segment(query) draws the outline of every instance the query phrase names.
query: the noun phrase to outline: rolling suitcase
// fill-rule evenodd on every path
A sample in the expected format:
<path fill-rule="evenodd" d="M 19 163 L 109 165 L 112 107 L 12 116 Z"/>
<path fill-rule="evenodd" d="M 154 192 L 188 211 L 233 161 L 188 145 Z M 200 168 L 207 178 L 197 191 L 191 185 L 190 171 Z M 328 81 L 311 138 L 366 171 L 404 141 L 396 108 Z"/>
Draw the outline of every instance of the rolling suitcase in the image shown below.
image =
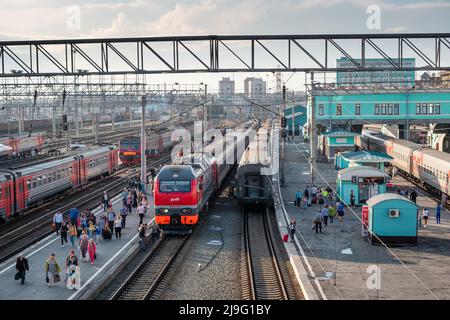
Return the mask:
<path fill-rule="evenodd" d="M 314 195 L 312 198 L 311 202 L 312 204 L 316 204 L 317 202 L 317 196 Z"/>

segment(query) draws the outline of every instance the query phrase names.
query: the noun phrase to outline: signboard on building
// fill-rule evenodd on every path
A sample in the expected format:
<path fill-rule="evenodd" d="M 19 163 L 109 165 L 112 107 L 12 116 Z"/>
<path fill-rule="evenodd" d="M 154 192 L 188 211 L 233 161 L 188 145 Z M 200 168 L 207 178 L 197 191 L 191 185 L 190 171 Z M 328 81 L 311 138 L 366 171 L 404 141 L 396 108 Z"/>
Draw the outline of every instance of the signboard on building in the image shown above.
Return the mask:
<path fill-rule="evenodd" d="M 336 84 L 341 86 L 360 85 L 366 84 L 377 85 L 386 85 L 391 84 L 400 87 L 414 86 L 415 82 L 415 71 L 398 71 L 394 69 L 394 66 L 384 59 L 365 59 L 365 66 L 368 68 L 387 68 L 383 71 L 373 71 L 351 72 L 337 72 L 336 77 Z M 347 68 L 349 69 L 357 67 L 348 58 L 343 57 L 337 60 L 336 65 L 337 68 Z M 404 58 L 401 65 L 405 68 L 415 68 L 415 58 Z M 357 63 L 361 64 L 361 59 L 354 59 Z M 396 62 L 398 60 L 392 59 Z"/>

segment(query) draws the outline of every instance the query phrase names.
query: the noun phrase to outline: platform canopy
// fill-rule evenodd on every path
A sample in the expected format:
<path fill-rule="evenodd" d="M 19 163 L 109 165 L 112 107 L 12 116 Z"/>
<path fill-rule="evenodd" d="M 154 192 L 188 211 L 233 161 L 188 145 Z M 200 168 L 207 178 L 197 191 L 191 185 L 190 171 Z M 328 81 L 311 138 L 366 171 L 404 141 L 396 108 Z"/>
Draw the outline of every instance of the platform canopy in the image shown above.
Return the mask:
<path fill-rule="evenodd" d="M 387 162 L 393 160 L 393 157 L 390 156 L 384 153 L 376 151 L 356 151 L 352 152 L 349 152 L 341 153 L 341 157 L 345 160 L 351 162 L 367 162 L 365 163 L 373 162 L 371 163 Z"/>
<path fill-rule="evenodd" d="M 382 170 L 379 169 L 374 167 L 368 166 L 354 166 L 352 167 L 348 167 L 339 171 L 338 174 L 338 179 L 342 181 L 351 181 L 353 176 L 364 177 L 389 177 L 389 175 Z"/>
<path fill-rule="evenodd" d="M 369 207 L 373 207 L 375 205 L 384 201 L 393 200 L 399 200 L 408 202 L 412 204 L 414 203 L 404 196 L 394 193 L 382 193 L 384 194 L 379 194 L 374 196 L 367 200 L 367 204 Z"/>

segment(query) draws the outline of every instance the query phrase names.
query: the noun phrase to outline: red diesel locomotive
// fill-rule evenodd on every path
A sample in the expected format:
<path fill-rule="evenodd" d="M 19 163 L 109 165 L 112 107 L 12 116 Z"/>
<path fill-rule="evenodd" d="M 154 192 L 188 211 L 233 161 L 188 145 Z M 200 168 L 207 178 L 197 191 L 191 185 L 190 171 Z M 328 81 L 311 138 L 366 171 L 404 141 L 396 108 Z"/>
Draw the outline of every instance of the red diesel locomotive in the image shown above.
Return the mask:
<path fill-rule="evenodd" d="M 218 140 L 205 147 L 202 153 L 189 154 L 177 159 L 174 164 L 164 166 L 155 178 L 154 191 L 155 221 L 166 234 L 184 234 L 192 232 L 192 227 L 199 222 L 199 213 L 208 208 L 208 201 L 220 187 L 230 171 L 239 161 L 249 142 L 253 137 L 258 125 L 256 119 L 248 122 L 235 131 L 239 133 L 227 142 L 227 138 Z M 223 150 L 216 155 L 215 150 Z"/>
<path fill-rule="evenodd" d="M 12 171 L 2 170 L 0 174 L 0 220 L 7 220 L 14 214 L 18 214 L 30 205 L 72 188 L 76 188 L 85 184 L 90 180 L 102 176 L 111 174 L 118 166 L 118 159 L 117 148 L 113 146 L 99 148 L 81 153 L 75 156 L 34 165 Z"/>

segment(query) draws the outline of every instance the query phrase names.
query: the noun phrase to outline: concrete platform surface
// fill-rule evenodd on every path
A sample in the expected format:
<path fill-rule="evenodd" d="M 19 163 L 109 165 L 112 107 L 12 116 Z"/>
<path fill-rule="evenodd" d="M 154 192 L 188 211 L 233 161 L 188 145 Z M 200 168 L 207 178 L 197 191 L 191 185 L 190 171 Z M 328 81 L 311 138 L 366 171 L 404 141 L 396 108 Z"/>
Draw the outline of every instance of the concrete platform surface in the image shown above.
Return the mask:
<path fill-rule="evenodd" d="M 450 293 L 450 226 L 449 212 L 444 212 L 439 225 L 434 222 L 434 209 L 437 203 L 423 192 L 418 190 L 418 206 L 431 208 L 428 228 L 419 228 L 418 246 L 401 246 L 386 248 L 382 246 L 372 246 L 361 234 L 361 207 L 356 207 L 353 212 L 346 208 L 343 222 L 338 222 L 336 217 L 334 223 L 323 227 L 322 233 L 317 234 L 312 230 L 313 218 L 319 208 L 317 204 L 305 209 L 294 206 L 295 193 L 298 189 L 303 193 L 306 186 L 312 184 L 309 172 L 309 145 L 298 141 L 286 144 L 286 160 L 285 164 L 286 180 L 285 186 L 280 188 L 288 215 L 295 218 L 297 223 L 297 239 L 304 252 L 306 260 L 301 258 L 318 293 L 323 292 L 320 296 L 325 299 L 450 299 Z M 326 186 L 327 182 L 335 189 L 337 173 L 331 163 L 317 163 L 317 169 L 320 174 L 316 174 L 315 185 Z M 412 187 L 410 183 L 398 178 L 394 182 Z"/>
<path fill-rule="evenodd" d="M 61 247 L 60 237 L 53 234 L 40 241 L 22 252 L 22 254 L 28 257 L 30 270 L 26 275 L 25 285 L 20 285 L 20 281 L 14 281 L 16 256 L 0 264 L 0 299 L 33 299 L 54 300 L 77 299 L 93 286 L 100 285 L 103 279 L 106 279 L 115 265 L 120 263 L 124 256 L 131 253 L 133 248 L 139 242 L 137 229 L 139 218 L 134 208 L 132 214 L 128 215 L 125 227 L 122 231 L 122 239 L 116 239 L 114 235 L 112 239 L 97 243 L 97 258 L 92 266 L 89 262 L 81 261 L 81 255 L 78 251 L 78 240 L 73 248 L 69 243 Z M 68 289 L 64 281 L 65 277 L 64 263 L 70 249 L 74 249 L 79 259 L 81 278 L 81 288 L 77 290 Z M 55 253 L 58 264 L 63 269 L 61 273 L 61 281 L 51 288 L 47 286 L 44 268 L 45 261 L 51 253 Z M 117 215 L 122 205 L 121 194 L 112 199 L 114 209 Z M 145 224 L 153 218 L 153 206 L 144 218 Z M 93 212 L 98 216 L 102 212 L 102 208 L 98 207 Z M 149 198 L 152 205 L 153 199 Z"/>

